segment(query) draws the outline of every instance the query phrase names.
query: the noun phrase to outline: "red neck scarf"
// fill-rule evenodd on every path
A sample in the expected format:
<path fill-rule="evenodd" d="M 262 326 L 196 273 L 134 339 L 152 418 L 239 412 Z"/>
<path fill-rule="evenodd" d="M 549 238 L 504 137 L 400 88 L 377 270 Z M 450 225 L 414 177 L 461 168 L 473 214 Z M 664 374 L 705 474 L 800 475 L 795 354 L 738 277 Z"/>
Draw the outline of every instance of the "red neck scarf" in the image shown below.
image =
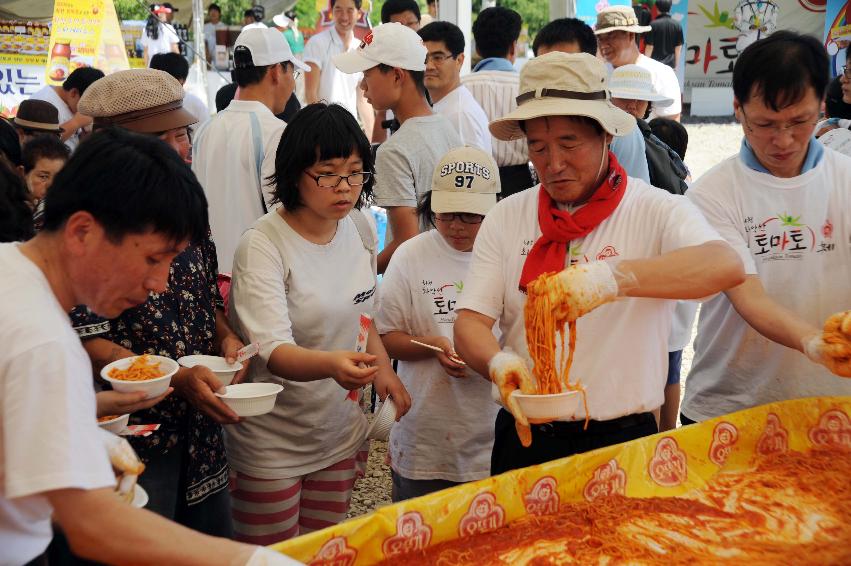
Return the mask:
<path fill-rule="evenodd" d="M 536 241 L 525 260 L 519 284 L 520 290 L 525 291 L 528 284 L 541 274 L 560 271 L 564 269 L 569 242 L 574 239 L 583 238 L 613 213 L 621 201 L 627 184 L 627 175 L 613 153 L 609 152 L 609 170 L 604 180 L 581 208 L 572 214 L 567 211 L 560 210 L 542 185 L 539 191 L 538 204 L 538 219 L 543 235 Z"/>

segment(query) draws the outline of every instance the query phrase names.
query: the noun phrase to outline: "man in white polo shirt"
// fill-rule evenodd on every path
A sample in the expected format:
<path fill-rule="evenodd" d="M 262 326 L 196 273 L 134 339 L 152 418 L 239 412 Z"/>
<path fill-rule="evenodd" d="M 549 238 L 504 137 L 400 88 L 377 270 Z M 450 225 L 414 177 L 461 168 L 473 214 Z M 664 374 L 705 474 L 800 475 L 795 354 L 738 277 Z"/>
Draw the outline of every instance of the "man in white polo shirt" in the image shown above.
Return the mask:
<path fill-rule="evenodd" d="M 605 87 L 606 71 L 603 62 L 587 53 L 571 54 L 552 52 L 529 61 L 521 71 L 518 109 L 490 124 L 491 133 L 500 140 L 525 139 L 532 159 L 543 184 L 500 201 L 485 218 L 474 247 L 473 265 L 459 303 L 455 331 L 455 349 L 473 370 L 490 377 L 499 388 L 504 407 L 497 415 L 491 473 L 500 473 L 648 435 L 658 431 L 652 412 L 663 403 L 667 360 L 667 345 L 675 299 L 696 299 L 739 284 L 743 279 L 742 262 L 688 200 L 628 177 L 608 147 L 613 137 L 628 134 L 636 120 L 612 104 Z M 519 387 L 524 394 L 535 391 L 526 339 L 524 315 L 526 285 L 541 274 L 556 272 L 562 290 L 559 307 L 577 318 L 577 338 L 571 375 L 585 386 L 588 414 L 581 406 L 572 417 L 532 426 L 509 394 Z M 502 333 L 499 343 L 491 331 L 498 319 Z"/>
<path fill-rule="evenodd" d="M 420 224 L 416 211 L 420 197 L 431 189 L 434 167 L 442 156 L 451 149 L 463 145 L 459 136 L 446 118 L 434 113 L 427 100 L 424 74 L 427 51 L 416 32 L 400 23 L 386 23 L 377 27 L 367 36 L 356 50 L 335 56 L 334 63 L 341 72 L 363 74 L 362 88 L 365 96 L 378 111 L 391 109 L 401 125 L 398 131 L 379 147 L 376 154 L 376 183 L 374 188 L 375 204 L 387 209 L 388 224 L 386 245 L 378 257 L 378 271 L 383 274 L 397 246 L 426 228 Z"/>
<path fill-rule="evenodd" d="M 823 146 L 813 136 L 829 78 L 827 53 L 818 39 L 782 30 L 747 47 L 739 56 L 733 71 L 734 109 L 745 133 L 740 152 L 704 174 L 686 194 L 742 258 L 748 276 L 743 284 L 701 305 L 694 361 L 686 383 L 681 419 L 686 424 L 771 402 L 811 396 L 851 395 L 851 381 L 837 376 L 851 377 L 851 315 L 845 327 L 846 334 L 829 337 L 834 347 L 827 348 L 821 331 L 825 320 L 837 312 L 851 308 L 851 159 Z M 777 70 L 782 68 L 786 79 L 778 80 Z"/>
<path fill-rule="evenodd" d="M 674 103 L 665 107 L 656 104 L 652 105 L 651 118 L 660 117 L 679 120 L 682 111 L 681 100 L 681 93 L 677 77 L 672 68 L 641 53 L 638 49 L 635 35 L 651 31 L 651 26 L 640 26 L 634 11 L 631 6 L 613 6 L 601 10 L 597 15 L 597 21 L 594 32 L 597 36 L 600 53 L 613 69 L 628 64 L 636 64 L 651 72 L 655 91 L 667 98 L 673 99 Z"/>
<path fill-rule="evenodd" d="M 424 82 L 433 104 L 434 112 L 447 118 L 455 128 L 464 144 L 482 149 L 488 153 L 492 151 L 491 137 L 486 114 L 467 88 L 461 84 L 460 72 L 464 62 L 465 39 L 462 30 L 450 22 L 434 22 L 417 31 L 428 50 Z"/>
<path fill-rule="evenodd" d="M 286 124 L 275 116 L 283 111 L 295 87 L 295 74 L 308 67 L 294 57 L 284 36 L 277 29 L 251 28 L 242 31 L 236 41 L 234 51 L 234 78 L 240 89 L 239 100 L 233 100 L 225 110 L 219 113 L 198 129 L 193 148 L 192 169 L 205 191 L 209 204 L 210 227 L 217 250 L 218 265 L 221 272 L 230 272 L 235 251 L 241 234 L 270 209 L 273 192 L 267 188 L 268 178 L 274 173 L 277 147 Z"/>
<path fill-rule="evenodd" d="M 323 101 L 342 105 L 350 111 L 355 117 L 359 117 L 366 132 L 372 132 L 374 117 L 373 109 L 365 102 L 358 86 L 362 73 L 347 74 L 338 70 L 331 61 L 336 55 L 357 49 L 359 44 L 354 35 L 354 28 L 360 16 L 362 0 L 331 0 L 334 25 L 310 38 L 306 43 L 303 58 L 309 69 L 305 76 L 305 95 L 307 104 Z"/>

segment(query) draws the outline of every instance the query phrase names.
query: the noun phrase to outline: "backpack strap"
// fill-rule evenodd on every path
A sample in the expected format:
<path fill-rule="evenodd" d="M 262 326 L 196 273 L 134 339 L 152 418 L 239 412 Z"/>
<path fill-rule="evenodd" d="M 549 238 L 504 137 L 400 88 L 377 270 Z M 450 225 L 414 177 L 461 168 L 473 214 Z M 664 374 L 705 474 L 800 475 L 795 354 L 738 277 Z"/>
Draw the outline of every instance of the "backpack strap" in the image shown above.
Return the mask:
<path fill-rule="evenodd" d="M 377 275 L 377 237 L 371 226 L 365 216 L 365 214 L 372 214 L 369 210 L 354 208 L 349 214 L 359 234 L 364 247 L 370 253 L 370 261 L 372 269 L 374 275 Z"/>
<path fill-rule="evenodd" d="M 262 166 L 265 156 L 265 149 L 263 145 L 262 134 L 262 130 L 256 113 L 249 112 L 253 150 L 254 148 L 255 166 L 259 187 L 258 187 L 261 204 L 264 214 L 268 212 L 263 190 Z"/>
<path fill-rule="evenodd" d="M 281 252 L 284 248 L 284 243 L 281 235 L 271 223 L 275 220 L 274 216 L 267 214 L 256 221 L 250 228 L 257 230 L 266 236 L 275 246 L 278 251 L 281 258 L 284 271 L 284 281 L 285 285 L 290 276 L 290 270 L 285 258 Z"/>

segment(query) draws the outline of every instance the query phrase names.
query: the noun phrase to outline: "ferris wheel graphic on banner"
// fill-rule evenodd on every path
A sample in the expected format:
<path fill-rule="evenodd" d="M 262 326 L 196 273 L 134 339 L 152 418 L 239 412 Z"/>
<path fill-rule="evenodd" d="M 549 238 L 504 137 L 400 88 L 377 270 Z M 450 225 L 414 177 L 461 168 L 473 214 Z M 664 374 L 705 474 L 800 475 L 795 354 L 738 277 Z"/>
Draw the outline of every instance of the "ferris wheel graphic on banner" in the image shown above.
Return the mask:
<path fill-rule="evenodd" d="M 776 30 L 779 13 L 778 3 L 773 0 L 739 0 L 734 8 L 733 15 L 734 28 L 740 32 L 736 45 L 739 53 L 752 43 L 769 35 Z"/>

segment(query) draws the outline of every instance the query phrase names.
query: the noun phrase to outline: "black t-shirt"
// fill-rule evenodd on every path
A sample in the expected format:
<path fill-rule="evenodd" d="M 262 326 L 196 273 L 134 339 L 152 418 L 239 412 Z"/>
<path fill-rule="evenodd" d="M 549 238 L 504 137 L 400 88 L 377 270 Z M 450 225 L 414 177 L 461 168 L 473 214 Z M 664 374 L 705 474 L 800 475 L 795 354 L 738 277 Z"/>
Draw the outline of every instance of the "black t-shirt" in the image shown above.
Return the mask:
<path fill-rule="evenodd" d="M 673 67 L 674 59 L 674 48 L 684 44 L 682 28 L 679 23 L 675 20 L 671 18 L 669 14 L 661 14 L 650 24 L 652 29 L 645 37 L 645 43 L 648 45 L 653 45 L 653 51 L 651 57 L 656 60 Z"/>

